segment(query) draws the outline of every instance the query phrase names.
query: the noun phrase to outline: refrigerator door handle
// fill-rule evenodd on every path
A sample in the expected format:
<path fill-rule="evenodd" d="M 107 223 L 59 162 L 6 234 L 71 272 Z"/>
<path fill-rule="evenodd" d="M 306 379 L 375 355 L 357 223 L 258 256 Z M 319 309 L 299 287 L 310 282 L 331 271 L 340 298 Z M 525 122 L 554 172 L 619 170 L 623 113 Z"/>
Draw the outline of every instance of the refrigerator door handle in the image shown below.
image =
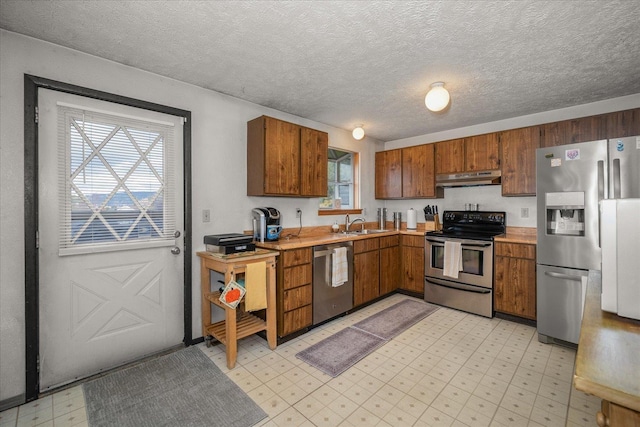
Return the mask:
<path fill-rule="evenodd" d="M 544 274 L 553 278 L 564 279 L 568 280 L 581 282 L 582 280 L 582 276 L 575 276 L 561 273 L 545 271 Z"/>
<path fill-rule="evenodd" d="M 604 177 L 604 162 L 605 161 L 601 160 L 597 162 L 597 174 L 598 196 L 598 203 L 605 198 L 604 190 L 605 192 Z M 598 247 L 601 247 L 601 216 L 602 215 L 598 214 Z"/>
<path fill-rule="evenodd" d="M 613 188 L 614 196 L 612 197 L 617 199 L 621 198 L 621 177 L 620 160 L 621 159 L 617 158 L 613 160 L 612 168 Z"/>

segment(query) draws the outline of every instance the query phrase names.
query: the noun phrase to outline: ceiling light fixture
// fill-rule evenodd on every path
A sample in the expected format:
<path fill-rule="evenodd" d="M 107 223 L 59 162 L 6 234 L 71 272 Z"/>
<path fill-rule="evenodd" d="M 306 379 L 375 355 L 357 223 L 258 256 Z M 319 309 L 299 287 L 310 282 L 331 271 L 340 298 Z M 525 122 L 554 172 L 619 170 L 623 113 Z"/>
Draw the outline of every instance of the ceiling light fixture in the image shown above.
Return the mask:
<path fill-rule="evenodd" d="M 365 135 L 365 132 L 362 126 L 363 125 L 361 125 L 357 127 L 352 131 L 352 135 L 354 139 L 359 140 L 363 139 Z"/>
<path fill-rule="evenodd" d="M 437 112 L 441 111 L 446 108 L 450 100 L 450 96 L 448 91 L 444 87 L 444 82 L 436 82 L 431 84 L 431 89 L 427 94 L 425 98 L 425 104 L 428 109 L 432 111 Z"/>

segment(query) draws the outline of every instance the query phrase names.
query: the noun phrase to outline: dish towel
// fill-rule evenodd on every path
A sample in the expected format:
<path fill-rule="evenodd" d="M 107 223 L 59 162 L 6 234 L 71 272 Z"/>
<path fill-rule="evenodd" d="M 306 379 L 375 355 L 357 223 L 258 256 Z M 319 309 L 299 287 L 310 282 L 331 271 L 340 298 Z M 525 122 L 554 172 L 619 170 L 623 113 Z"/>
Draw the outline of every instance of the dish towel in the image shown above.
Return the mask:
<path fill-rule="evenodd" d="M 444 246 L 443 275 L 454 278 L 458 278 L 458 272 L 463 270 L 462 251 L 461 242 L 445 241 Z"/>
<path fill-rule="evenodd" d="M 343 247 L 339 247 L 334 249 L 334 253 L 332 257 L 332 278 L 331 283 L 332 287 L 337 287 L 342 285 L 348 281 L 348 273 L 347 248 Z"/>
<path fill-rule="evenodd" d="M 246 291 L 245 300 L 245 311 L 253 311 L 267 308 L 266 285 L 266 262 L 256 262 L 246 264 L 245 281 L 245 287 Z"/>

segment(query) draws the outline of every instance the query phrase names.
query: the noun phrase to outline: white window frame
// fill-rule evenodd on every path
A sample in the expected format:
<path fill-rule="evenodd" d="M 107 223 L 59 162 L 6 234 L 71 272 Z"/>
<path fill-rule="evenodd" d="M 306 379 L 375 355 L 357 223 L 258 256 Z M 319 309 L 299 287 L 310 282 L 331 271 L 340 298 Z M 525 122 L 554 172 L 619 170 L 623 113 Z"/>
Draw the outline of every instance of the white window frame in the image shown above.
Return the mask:
<path fill-rule="evenodd" d="M 175 131 L 173 123 L 160 121 L 104 111 L 58 102 L 58 135 L 60 218 L 59 230 L 60 234 L 58 251 L 60 256 L 171 246 L 175 244 L 174 232 L 175 228 L 175 180 L 173 163 L 175 146 L 173 134 Z M 162 224 L 155 224 L 154 228 L 158 236 L 146 238 L 129 238 L 130 230 L 144 218 L 153 226 L 155 222 L 136 198 L 131 198 L 139 211 L 139 215 L 129 231 L 123 236 L 118 236 L 101 215 L 108 199 L 98 209 L 90 208 L 94 211 L 89 221 L 99 217 L 107 229 L 113 233 L 115 241 L 78 243 L 72 233 L 72 199 L 71 195 L 74 184 L 72 180 L 80 168 L 71 172 L 71 125 L 79 119 L 86 122 L 108 123 L 119 128 L 157 133 L 162 135 L 162 180 L 158 177 L 162 194 L 163 211 Z M 99 151 L 106 143 L 96 145 L 84 136 L 83 140 L 95 148 L 90 148 L 92 158 L 98 158 L 110 172 L 117 183 L 109 197 L 124 189 L 131 197 L 133 193 L 127 188 L 128 173 L 123 179 L 110 167 Z M 151 153 L 151 145 L 145 153 L 136 143 L 132 142 L 138 154 L 131 171 L 144 162 L 153 170 L 151 162 L 146 156 Z M 83 166 L 88 164 L 88 155 L 83 161 Z"/>

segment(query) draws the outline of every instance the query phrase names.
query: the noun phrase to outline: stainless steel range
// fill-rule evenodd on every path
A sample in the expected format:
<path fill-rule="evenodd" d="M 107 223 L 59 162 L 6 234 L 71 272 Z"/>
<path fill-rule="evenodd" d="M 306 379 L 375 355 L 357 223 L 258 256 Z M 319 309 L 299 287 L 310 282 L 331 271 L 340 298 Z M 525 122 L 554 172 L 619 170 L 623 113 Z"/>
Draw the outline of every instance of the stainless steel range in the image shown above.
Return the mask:
<path fill-rule="evenodd" d="M 506 227 L 506 212 L 470 211 L 445 211 L 443 215 L 443 230 L 427 232 L 425 236 L 425 301 L 493 318 L 493 237 L 505 233 Z"/>

